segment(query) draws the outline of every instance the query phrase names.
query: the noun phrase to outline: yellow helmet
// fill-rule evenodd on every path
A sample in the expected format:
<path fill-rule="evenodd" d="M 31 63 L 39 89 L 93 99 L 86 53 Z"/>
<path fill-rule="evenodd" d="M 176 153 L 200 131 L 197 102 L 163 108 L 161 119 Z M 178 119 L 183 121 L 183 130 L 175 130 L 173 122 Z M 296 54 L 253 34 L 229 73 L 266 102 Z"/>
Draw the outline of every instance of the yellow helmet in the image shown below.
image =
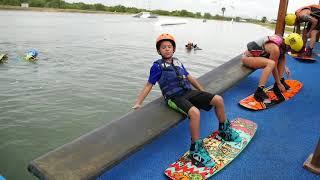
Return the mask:
<path fill-rule="evenodd" d="M 293 26 L 295 24 L 296 20 L 296 18 L 297 18 L 295 14 L 287 14 L 285 18 L 285 21 L 286 25 L 291 26 Z"/>
<path fill-rule="evenodd" d="M 303 42 L 302 38 L 299 34 L 295 33 L 292 33 L 288 35 L 285 39 L 285 44 L 290 46 L 291 49 L 297 52 L 299 52 L 303 47 Z"/>

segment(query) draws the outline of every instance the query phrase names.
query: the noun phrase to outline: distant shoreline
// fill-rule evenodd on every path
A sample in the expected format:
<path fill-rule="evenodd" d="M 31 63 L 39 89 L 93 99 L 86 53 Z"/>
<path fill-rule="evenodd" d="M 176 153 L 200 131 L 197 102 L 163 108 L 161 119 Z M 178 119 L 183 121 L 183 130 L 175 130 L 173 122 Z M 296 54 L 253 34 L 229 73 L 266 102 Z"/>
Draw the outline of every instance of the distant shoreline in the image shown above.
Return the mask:
<path fill-rule="evenodd" d="M 259 25 L 260 25 L 266 28 L 273 30 L 275 30 L 276 24 L 268 23 L 253 23 Z M 293 32 L 293 29 L 295 28 L 286 26 L 285 29 L 285 33 L 289 33 Z"/>
<path fill-rule="evenodd" d="M 102 11 L 93 10 L 89 10 L 71 9 L 64 9 L 52 8 L 34 7 L 30 7 L 26 8 L 18 6 L 0 5 L 0 10 L 9 10 L 16 11 L 14 10 L 21 11 L 29 11 L 46 12 L 62 12 L 79 13 L 83 13 L 100 14 L 128 14 L 130 13 L 125 13 Z"/>
<path fill-rule="evenodd" d="M 91 10 L 70 9 L 65 9 L 51 8 L 35 7 L 31 7 L 25 8 L 18 6 L 0 5 L 0 11 L 3 10 L 22 11 L 26 11 L 45 12 L 58 12 L 77 13 L 81 13 L 100 14 L 123 14 L 130 15 L 130 13 L 116 12 L 103 11 Z M 255 25 L 260 25 L 269 29 L 275 30 L 275 24 L 267 23 L 262 23 L 246 22 L 248 23 L 257 24 Z M 286 27 L 285 30 L 287 32 L 292 32 L 294 28 L 290 27 Z"/>

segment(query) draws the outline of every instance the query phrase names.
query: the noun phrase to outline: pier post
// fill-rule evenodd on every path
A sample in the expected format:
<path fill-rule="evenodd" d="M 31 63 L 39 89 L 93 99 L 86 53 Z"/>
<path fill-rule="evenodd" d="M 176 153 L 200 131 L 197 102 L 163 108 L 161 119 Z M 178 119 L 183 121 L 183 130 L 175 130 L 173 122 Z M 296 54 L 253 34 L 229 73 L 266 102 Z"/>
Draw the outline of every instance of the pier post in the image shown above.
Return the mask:
<path fill-rule="evenodd" d="M 316 148 L 314 153 L 310 155 L 306 161 L 305 161 L 303 166 L 308 170 L 316 174 L 320 175 L 320 137 Z"/>
<path fill-rule="evenodd" d="M 289 0 L 280 0 L 278 12 L 277 21 L 275 30 L 275 34 L 278 34 L 283 36 L 285 28 L 285 18 L 287 10 L 287 8 Z"/>

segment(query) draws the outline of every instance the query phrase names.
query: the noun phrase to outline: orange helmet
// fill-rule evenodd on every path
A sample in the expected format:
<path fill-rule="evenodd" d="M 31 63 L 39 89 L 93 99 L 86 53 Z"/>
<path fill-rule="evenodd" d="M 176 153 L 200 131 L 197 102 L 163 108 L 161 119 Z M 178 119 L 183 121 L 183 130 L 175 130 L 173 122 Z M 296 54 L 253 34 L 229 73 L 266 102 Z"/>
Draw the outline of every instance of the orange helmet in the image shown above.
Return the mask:
<path fill-rule="evenodd" d="M 164 34 L 159 35 L 157 39 L 156 40 L 156 46 L 157 50 L 159 50 L 161 42 L 165 40 L 167 40 L 171 42 L 175 50 L 176 46 L 176 43 L 174 37 L 170 34 L 166 33 L 162 33 Z"/>

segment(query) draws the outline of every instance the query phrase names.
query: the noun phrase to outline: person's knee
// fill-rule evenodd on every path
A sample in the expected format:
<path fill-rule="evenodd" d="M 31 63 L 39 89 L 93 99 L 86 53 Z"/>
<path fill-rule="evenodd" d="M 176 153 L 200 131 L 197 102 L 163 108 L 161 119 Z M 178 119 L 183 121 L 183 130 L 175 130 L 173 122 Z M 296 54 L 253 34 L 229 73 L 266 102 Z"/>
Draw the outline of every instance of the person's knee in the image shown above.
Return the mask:
<path fill-rule="evenodd" d="M 250 58 L 245 56 L 241 58 L 241 61 L 243 65 L 248 66 L 248 62 L 250 62 Z"/>
<path fill-rule="evenodd" d="M 189 117 L 191 118 L 195 118 L 200 117 L 200 110 L 194 106 L 190 108 L 188 112 Z"/>
<path fill-rule="evenodd" d="M 211 103 L 211 105 L 214 105 L 216 107 L 223 106 L 224 102 L 223 103 L 223 99 L 220 95 L 216 95 L 212 98 Z"/>
<path fill-rule="evenodd" d="M 268 60 L 266 67 L 268 67 L 272 69 L 276 66 L 275 65 L 276 62 L 272 60 Z"/>

